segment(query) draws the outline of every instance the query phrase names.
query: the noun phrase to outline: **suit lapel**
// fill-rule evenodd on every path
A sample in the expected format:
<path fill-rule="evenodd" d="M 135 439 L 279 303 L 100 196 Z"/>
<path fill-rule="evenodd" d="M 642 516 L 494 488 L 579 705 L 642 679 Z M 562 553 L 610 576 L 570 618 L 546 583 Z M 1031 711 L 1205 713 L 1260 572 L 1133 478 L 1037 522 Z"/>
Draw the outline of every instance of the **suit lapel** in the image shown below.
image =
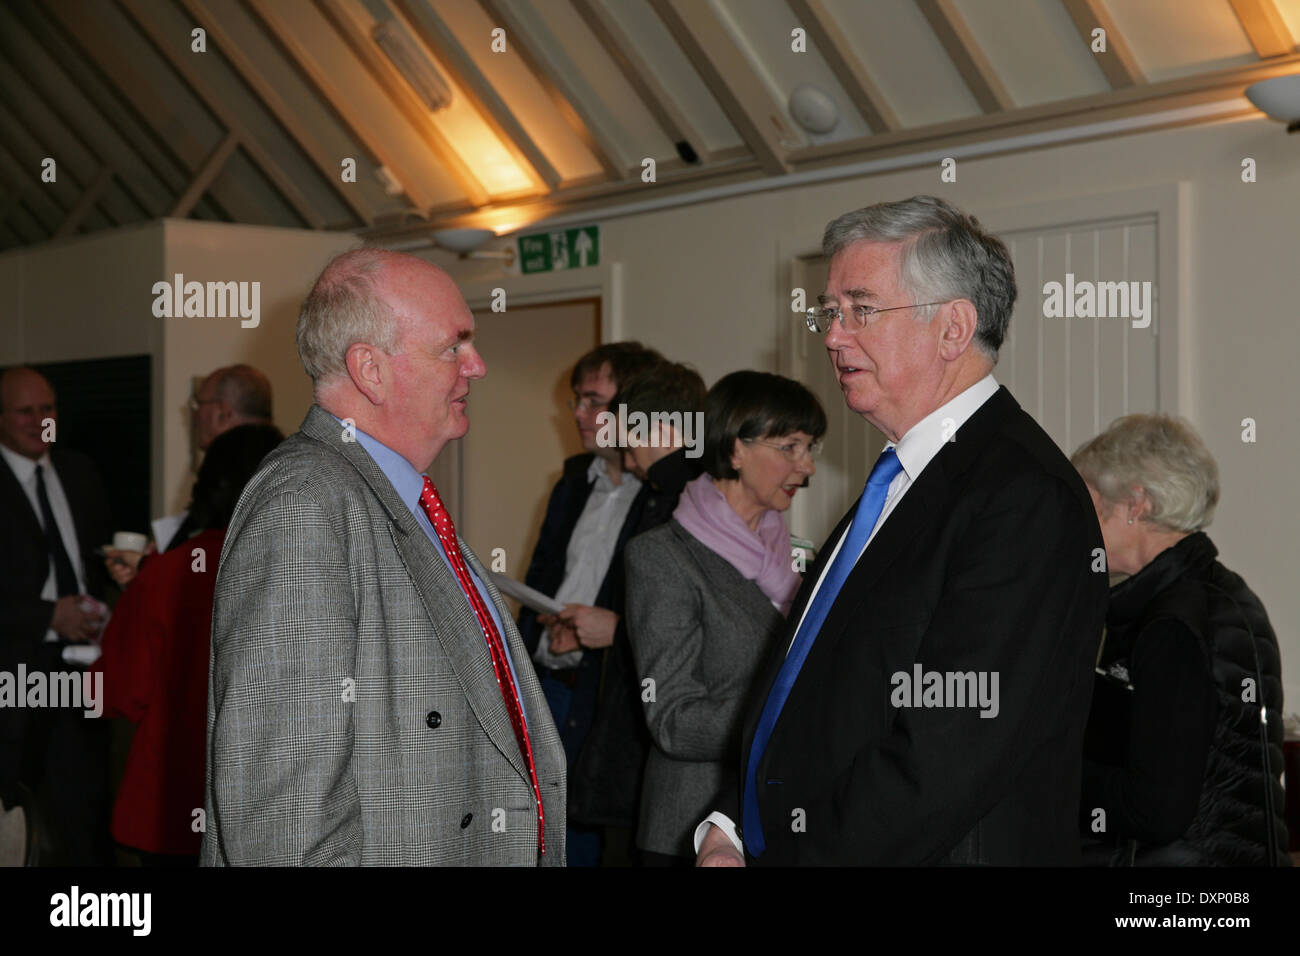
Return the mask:
<path fill-rule="evenodd" d="M 505 703 L 498 687 L 489 650 L 476 616 L 456 577 L 383 472 L 357 441 L 344 442 L 334 416 L 313 404 L 300 430 L 303 435 L 321 442 L 346 458 L 360 474 L 390 519 L 392 538 L 428 615 L 435 636 L 451 664 L 479 722 L 501 752 L 524 777 L 528 777 Z M 516 638 L 510 645 L 517 672 L 529 659 Z M 481 567 L 462 541 L 462 555 L 486 583 Z M 492 595 L 504 625 L 509 619 L 497 594 Z M 528 713 L 535 714 L 538 705 L 530 700 Z"/>
<path fill-rule="evenodd" d="M 37 514 L 34 512 L 30 501 L 6 459 L 0 456 L 0 484 L 3 488 L 4 495 L 10 502 L 8 513 L 16 516 L 18 521 L 41 550 L 45 550 L 43 531 Z"/>

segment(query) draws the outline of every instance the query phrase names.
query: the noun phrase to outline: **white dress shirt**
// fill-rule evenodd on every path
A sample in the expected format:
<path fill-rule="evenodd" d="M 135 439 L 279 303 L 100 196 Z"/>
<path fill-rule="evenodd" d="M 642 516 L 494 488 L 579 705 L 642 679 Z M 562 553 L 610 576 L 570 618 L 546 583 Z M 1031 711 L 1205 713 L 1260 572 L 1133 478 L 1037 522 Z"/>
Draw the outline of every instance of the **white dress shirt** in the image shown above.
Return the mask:
<path fill-rule="evenodd" d="M 561 604 L 593 605 L 609 568 L 623 523 L 641 486 L 640 480 L 626 470 L 622 472 L 620 483 L 616 485 L 609 477 L 606 460 L 596 455 L 586 473 L 595 483 L 574 528 L 567 547 L 565 575 L 554 597 Z M 540 634 L 534 660 L 539 664 L 556 670 L 577 667 L 584 655 L 581 648 L 558 655 L 550 653 L 548 628 Z"/>
<path fill-rule="evenodd" d="M 998 390 L 999 385 L 990 373 L 918 422 L 903 435 L 894 447 L 902 467 L 889 486 L 881 513 L 857 558 L 859 560 L 899 502 L 924 469 L 942 449 L 945 442 L 956 439 L 956 431 Z M 710 824 L 718 826 L 729 838 L 738 851 L 743 852 L 743 845 L 736 832 L 735 822 L 724 814 L 714 811 L 698 826 L 693 840 L 697 853 Z M 836 542 L 809 597 L 799 621 L 800 627 L 841 547 L 852 523 L 849 524 Z M 795 641 L 793 635 L 787 654 Z M 796 626 L 792 635 L 799 634 Z"/>
<path fill-rule="evenodd" d="M 41 464 L 47 496 L 60 535 L 76 576 L 79 593 L 86 594 L 85 575 L 73 519 L 67 498 L 56 471 L 52 465 L 48 451 L 36 462 L 0 444 L 0 452 L 14 474 L 28 499 L 38 524 L 45 528 L 37 494 L 36 467 Z M 50 555 L 46 580 L 40 596 L 42 600 L 56 601 L 58 597 L 54 560 Z M 52 628 L 46 631 L 45 642 L 56 642 L 61 639 Z"/>

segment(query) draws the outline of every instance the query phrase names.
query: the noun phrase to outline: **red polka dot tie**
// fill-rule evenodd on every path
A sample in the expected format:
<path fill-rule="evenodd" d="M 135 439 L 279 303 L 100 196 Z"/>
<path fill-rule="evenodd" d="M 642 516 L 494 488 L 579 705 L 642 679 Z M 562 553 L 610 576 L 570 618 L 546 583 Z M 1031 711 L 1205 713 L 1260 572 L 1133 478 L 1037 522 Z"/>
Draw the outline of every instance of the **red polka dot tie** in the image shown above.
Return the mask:
<path fill-rule="evenodd" d="M 489 648 L 496 679 L 512 724 L 519 747 L 528 769 L 537 804 L 538 822 L 538 844 L 540 853 L 545 855 L 544 828 L 544 813 L 531 745 L 516 685 L 513 678 L 502 640 L 496 625 L 471 577 L 460 549 L 454 525 L 432 481 L 426 475 L 423 489 L 419 500 L 435 530 L 459 581 L 475 613 Z"/>

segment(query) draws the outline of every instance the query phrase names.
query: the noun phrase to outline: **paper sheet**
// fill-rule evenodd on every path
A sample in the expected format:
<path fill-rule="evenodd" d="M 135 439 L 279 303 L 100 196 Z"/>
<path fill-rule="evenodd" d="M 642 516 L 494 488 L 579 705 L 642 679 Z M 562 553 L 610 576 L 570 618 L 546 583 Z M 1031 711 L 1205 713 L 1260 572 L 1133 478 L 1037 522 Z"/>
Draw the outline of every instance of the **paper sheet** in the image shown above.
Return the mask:
<path fill-rule="evenodd" d="M 502 593 L 515 599 L 525 606 L 539 613 L 556 614 L 564 610 L 565 605 L 520 582 L 503 574 L 493 572 L 489 572 L 492 576 L 493 582 Z"/>

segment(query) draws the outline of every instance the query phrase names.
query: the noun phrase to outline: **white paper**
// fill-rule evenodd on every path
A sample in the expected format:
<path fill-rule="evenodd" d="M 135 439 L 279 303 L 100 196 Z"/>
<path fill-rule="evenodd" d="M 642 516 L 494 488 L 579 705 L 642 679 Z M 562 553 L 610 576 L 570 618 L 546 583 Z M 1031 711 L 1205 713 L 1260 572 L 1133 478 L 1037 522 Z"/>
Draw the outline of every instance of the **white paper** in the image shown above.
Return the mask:
<path fill-rule="evenodd" d="M 517 600 L 525 606 L 539 613 L 557 614 L 564 610 L 565 605 L 520 582 L 503 574 L 493 572 L 489 572 L 492 576 L 493 582 L 501 592 Z"/>
<path fill-rule="evenodd" d="M 62 655 L 63 659 L 69 663 L 87 667 L 94 664 L 102 655 L 102 649 L 97 643 L 69 645 L 63 648 Z"/>
<path fill-rule="evenodd" d="M 180 526 L 187 516 L 187 511 L 174 515 L 163 516 L 152 521 L 151 526 L 155 543 L 159 552 L 165 549 Z"/>

